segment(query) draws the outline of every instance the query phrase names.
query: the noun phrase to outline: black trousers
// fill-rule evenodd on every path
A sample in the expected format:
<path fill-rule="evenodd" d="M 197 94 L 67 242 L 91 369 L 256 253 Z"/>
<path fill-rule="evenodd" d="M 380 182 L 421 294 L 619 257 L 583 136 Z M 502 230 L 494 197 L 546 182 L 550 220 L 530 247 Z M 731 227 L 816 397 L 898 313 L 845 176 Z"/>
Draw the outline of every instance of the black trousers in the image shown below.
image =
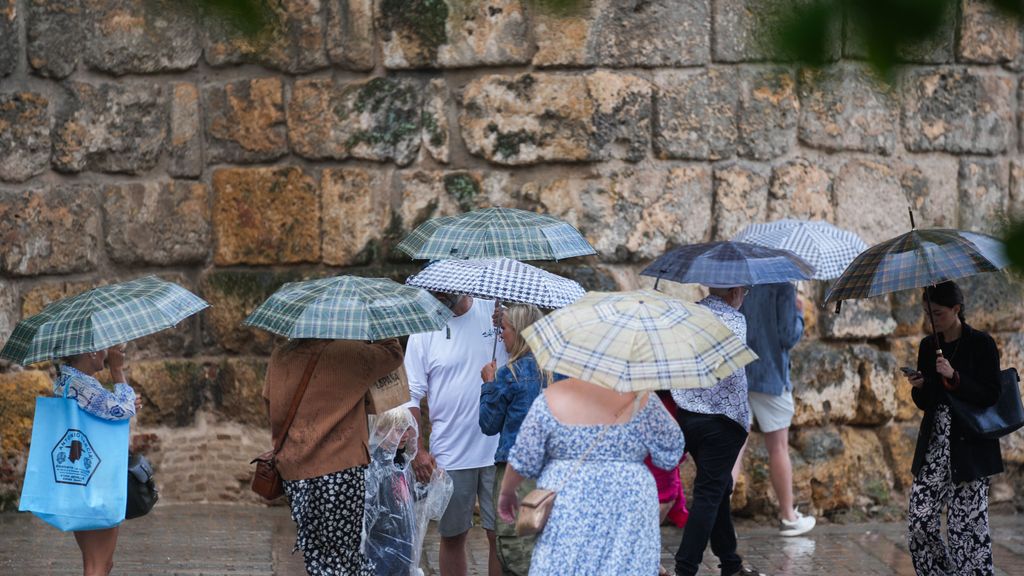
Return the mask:
<path fill-rule="evenodd" d="M 731 471 L 748 434 L 739 424 L 721 415 L 708 415 L 680 410 L 676 416 L 685 436 L 686 448 L 696 467 L 696 476 L 692 495 L 688 497 L 689 515 L 680 545 L 675 556 L 675 570 L 678 575 L 692 576 L 697 574 L 706 547 L 710 539 L 712 552 L 719 558 L 722 574 L 727 576 L 737 572 L 743 563 L 737 552 L 737 540 L 731 517 L 730 498 L 733 487 Z"/>

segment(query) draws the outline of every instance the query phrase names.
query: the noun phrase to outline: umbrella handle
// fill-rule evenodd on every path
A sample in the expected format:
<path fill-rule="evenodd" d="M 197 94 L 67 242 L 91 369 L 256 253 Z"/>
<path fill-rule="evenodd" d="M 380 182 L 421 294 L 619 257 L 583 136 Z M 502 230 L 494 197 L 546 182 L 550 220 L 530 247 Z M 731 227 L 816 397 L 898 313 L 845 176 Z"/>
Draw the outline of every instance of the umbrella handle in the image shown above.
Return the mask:
<path fill-rule="evenodd" d="M 492 348 L 492 362 L 496 362 L 496 350 L 500 331 L 495 330 L 494 340 Z M 501 302 L 496 300 L 495 303 L 495 308 L 497 309 L 501 307 Z M 497 326 L 494 327 L 497 328 Z"/>

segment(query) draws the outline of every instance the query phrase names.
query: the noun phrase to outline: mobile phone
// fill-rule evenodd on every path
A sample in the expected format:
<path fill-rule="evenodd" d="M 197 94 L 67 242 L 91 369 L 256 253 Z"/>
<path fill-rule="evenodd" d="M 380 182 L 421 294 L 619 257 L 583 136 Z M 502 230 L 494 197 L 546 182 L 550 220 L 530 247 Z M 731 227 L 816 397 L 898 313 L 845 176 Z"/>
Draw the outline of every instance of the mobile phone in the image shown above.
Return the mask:
<path fill-rule="evenodd" d="M 901 372 L 905 375 L 909 377 L 913 377 L 914 376 L 919 375 L 919 372 L 915 369 L 905 366 L 900 368 Z"/>

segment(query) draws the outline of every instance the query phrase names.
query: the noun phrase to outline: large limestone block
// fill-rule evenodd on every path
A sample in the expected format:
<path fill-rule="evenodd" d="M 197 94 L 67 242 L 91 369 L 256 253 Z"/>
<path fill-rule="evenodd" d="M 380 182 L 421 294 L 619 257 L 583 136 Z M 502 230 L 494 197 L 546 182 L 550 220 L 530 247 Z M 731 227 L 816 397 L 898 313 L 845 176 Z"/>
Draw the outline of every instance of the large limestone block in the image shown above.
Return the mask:
<path fill-rule="evenodd" d="M 985 64 L 1004 63 L 1017 59 L 1021 51 L 1021 31 L 1017 21 L 1013 17 L 1001 10 L 998 5 L 980 0 L 961 0 L 962 14 L 957 49 L 957 53 L 959 61 Z"/>
<path fill-rule="evenodd" d="M 197 360 L 151 360 L 132 364 L 128 374 L 129 382 L 135 390 L 144 400 L 144 405 L 137 415 L 135 422 L 142 426 L 158 426 L 183 427 L 192 425 L 196 411 L 204 402 L 203 394 L 209 378 L 208 369 Z"/>
<path fill-rule="evenodd" d="M 267 359 L 258 357 L 225 358 L 220 365 L 213 398 L 218 415 L 227 420 L 255 426 L 267 426 L 266 405 L 262 395 L 267 366 Z"/>
<path fill-rule="evenodd" d="M 21 52 L 20 37 L 18 31 L 18 21 L 17 0 L 0 0 L 0 79 L 16 71 Z"/>
<path fill-rule="evenodd" d="M 1024 163 L 1017 160 L 1011 160 L 1009 166 L 1010 176 L 1008 206 L 1009 215 L 1012 220 L 1020 220 L 1024 219 Z"/>
<path fill-rule="evenodd" d="M 786 154 L 795 142 L 798 110 L 800 105 L 797 95 L 795 75 L 788 68 L 771 68 L 742 69 L 740 75 L 741 92 L 739 101 L 738 152 L 741 156 L 758 160 L 767 160 Z"/>
<path fill-rule="evenodd" d="M 358 168 L 325 169 L 322 176 L 322 217 L 323 227 L 322 250 L 324 264 L 339 266 L 348 266 L 369 263 L 380 250 L 382 241 L 391 228 L 392 214 L 390 202 L 390 188 L 391 172 Z"/>
<path fill-rule="evenodd" d="M 738 84 L 735 69 L 716 67 L 697 71 L 659 71 L 654 75 L 655 95 L 654 149 L 657 156 L 664 159 L 716 160 L 732 156 L 735 152 L 739 135 L 736 119 Z"/>
<path fill-rule="evenodd" d="M 804 158 L 796 158 L 773 167 L 769 191 L 766 222 L 788 218 L 833 221 L 834 215 L 832 175 L 818 163 Z"/>
<path fill-rule="evenodd" d="M 1007 163 L 1000 159 L 964 158 L 960 160 L 959 181 L 959 199 L 960 229 L 991 234 L 999 236 L 1005 227 L 1009 204 L 1009 179 Z"/>
<path fill-rule="evenodd" d="M 0 280 L 0 341 L 6 341 L 9 337 L 20 316 L 18 312 L 18 300 L 19 296 L 17 287 L 13 282 Z"/>
<path fill-rule="evenodd" d="M 95 186 L 83 184 L 62 184 L 50 188 L 18 191 L 0 191 L 0 239 L 5 247 L 0 254 L 0 271 L 10 275 L 31 276 L 42 274 L 60 274 L 89 271 L 95 268 L 100 258 L 101 226 L 102 215 L 97 201 Z"/>
<path fill-rule="evenodd" d="M 713 51 L 714 60 L 720 62 L 736 62 L 772 60 L 777 61 L 786 56 L 772 40 L 771 33 L 775 28 L 773 23 L 788 10 L 791 4 L 777 0 L 714 0 L 712 13 L 714 34 Z M 831 61 L 839 58 L 841 49 L 839 39 L 841 35 L 839 30 L 832 30 L 828 37 L 834 40 L 828 45 L 823 47 L 822 59 Z M 841 26 L 841 19 L 837 18 L 834 26 Z"/>
<path fill-rule="evenodd" d="M 471 82 L 463 89 L 459 122 L 463 138 L 470 153 L 499 164 L 518 165 L 550 161 L 596 161 L 612 159 L 640 160 L 646 156 L 650 141 L 651 87 L 646 81 L 635 76 L 599 71 L 581 75 L 546 74 L 488 75 Z"/>
<path fill-rule="evenodd" d="M 204 262 L 208 254 L 210 239 L 210 215 L 207 186 L 201 183 L 165 181 L 148 181 L 139 183 L 111 184 L 104 188 L 104 211 L 106 222 L 106 246 L 111 260 L 125 265 L 142 265 L 149 264 L 161 266 Z"/>
<path fill-rule="evenodd" d="M 203 137 L 201 123 L 199 91 L 195 84 L 182 82 L 173 84 L 170 115 L 170 135 L 168 145 L 170 155 L 169 174 L 175 177 L 198 178 L 202 173 L 204 164 L 203 153 Z"/>
<path fill-rule="evenodd" d="M 444 79 L 433 79 L 428 85 L 421 115 L 421 147 L 436 161 L 443 164 L 448 164 L 450 157 L 450 130 L 447 109 L 448 103 L 451 97 Z"/>
<path fill-rule="evenodd" d="M 86 28 L 84 51 L 85 62 L 94 69 L 118 75 L 186 70 L 197 63 L 201 52 L 198 14 L 194 4 L 178 2 L 174 0 L 84 0 L 84 13 L 89 23 Z"/>
<path fill-rule="evenodd" d="M 533 43 L 529 41 L 529 25 L 524 4 L 521 0 L 439 0 L 433 1 L 403 0 L 380 0 L 377 6 L 384 64 L 389 69 L 426 68 L 454 68 L 524 64 L 530 61 Z"/>
<path fill-rule="evenodd" d="M 65 78 L 75 70 L 83 52 L 84 32 L 87 22 L 83 15 L 81 0 L 32 0 L 26 3 L 26 27 L 28 63 L 34 73 L 44 77 L 58 79 Z"/>
<path fill-rule="evenodd" d="M 897 388 L 903 383 L 897 377 L 898 364 L 892 354 L 866 345 L 854 347 L 853 352 L 860 363 L 861 384 L 857 402 L 857 412 L 851 424 L 863 426 L 875 426 L 882 425 L 892 420 L 898 411 Z"/>
<path fill-rule="evenodd" d="M 26 318 L 40 312 L 48 305 L 60 299 L 76 295 L 101 285 L 110 284 L 105 278 L 101 280 L 69 281 L 65 280 L 47 281 L 35 284 L 29 288 L 25 289 L 21 301 L 21 315 Z"/>
<path fill-rule="evenodd" d="M 884 296 L 866 299 L 848 300 L 843 302 L 840 313 L 835 313 L 833 304 L 827 304 L 819 317 L 818 329 L 821 335 L 826 338 L 835 339 L 864 339 L 885 337 L 891 335 L 898 325 L 892 315 L 889 299 Z M 819 299 L 824 301 L 824 291 Z"/>
<path fill-rule="evenodd" d="M 243 320 L 284 283 L 306 279 L 303 272 L 295 269 L 279 272 L 267 270 L 233 270 L 213 269 L 203 274 L 200 280 L 200 294 L 211 306 L 203 313 L 204 342 L 228 352 L 236 353 L 270 354 L 275 337 L 266 331 L 241 325 Z"/>
<path fill-rule="evenodd" d="M 502 172 L 490 171 L 462 171 L 416 170 L 400 173 L 397 181 L 401 202 L 397 215 L 401 228 L 399 239 L 430 218 L 453 215 L 495 205 L 510 205 L 498 199 L 505 197 L 508 186 L 508 175 Z"/>
<path fill-rule="evenodd" d="M 885 454 L 885 458 L 893 474 L 895 490 L 908 492 L 913 481 L 913 476 L 911 472 L 920 423 L 918 422 L 902 424 L 894 423 L 878 428 L 876 432 Z"/>
<path fill-rule="evenodd" d="M 901 372 L 894 372 L 895 383 L 896 411 L 893 418 L 898 422 L 911 421 L 918 422 L 923 413 L 913 402 L 911 386 Z M 893 358 L 897 367 L 907 367 L 916 368 L 919 347 L 921 336 L 901 338 L 893 338 L 889 340 L 889 351 Z"/>
<path fill-rule="evenodd" d="M 978 72 L 962 68 L 940 68 L 912 72 L 906 76 L 903 91 L 903 138 L 907 149 L 914 152 L 937 151 L 993 155 L 1005 151 L 1014 141 L 1014 125 L 1015 115 L 1012 105 L 1016 83 L 1007 77 L 987 72 Z"/>
<path fill-rule="evenodd" d="M 975 328 L 991 332 L 1018 332 L 1024 324 L 1024 282 L 1019 275 L 1000 272 L 994 272 L 955 280 L 964 293 L 965 303 L 964 312 L 968 323 Z"/>
<path fill-rule="evenodd" d="M 374 31 L 374 0 L 334 0 L 327 3 L 327 25 L 326 30 L 327 54 L 332 65 L 354 70 L 371 70 L 374 65 L 375 36 Z"/>
<path fill-rule="evenodd" d="M 384 77 L 378 77 L 364 82 L 342 82 L 321 78 L 297 80 L 288 104 L 287 121 L 290 141 L 295 152 L 301 156 L 314 160 L 355 158 L 383 162 L 392 161 L 404 167 L 415 159 L 420 143 L 422 89 L 415 81 Z"/>
<path fill-rule="evenodd" d="M 892 336 L 919 336 L 924 334 L 926 329 L 920 290 L 905 290 L 894 293 L 890 296 L 892 315 L 897 324 Z"/>
<path fill-rule="evenodd" d="M 254 264 L 280 264 L 320 261 L 320 203 L 316 182 L 300 168 L 283 166 L 278 168 L 222 169 L 213 174 L 214 199 L 213 220 L 216 242 L 214 257 L 217 265 Z"/>
<path fill-rule="evenodd" d="M 767 166 L 742 162 L 737 162 L 714 168 L 714 203 L 715 239 L 729 240 L 750 223 L 764 221 L 767 211 L 770 170 Z"/>
<path fill-rule="evenodd" d="M 851 346 L 834 346 L 821 341 L 802 340 L 791 352 L 791 377 L 795 406 L 793 425 L 797 427 L 834 423 L 847 423 L 856 416 L 861 380 L 858 370 L 860 363 L 853 353 Z"/>
<path fill-rule="evenodd" d="M 711 233 L 711 172 L 706 166 L 688 166 L 665 170 L 628 167 L 617 168 L 598 176 L 557 178 L 548 182 L 533 182 L 524 186 L 523 194 L 537 199 L 543 211 L 565 220 L 580 230 L 597 251 L 603 262 L 621 262 L 653 259 L 676 245 L 707 241 Z"/>
<path fill-rule="evenodd" d="M 898 135 L 899 105 L 891 90 L 871 74 L 865 65 L 842 64 L 818 70 L 806 70 L 800 76 L 800 141 L 807 145 L 829 151 L 857 151 L 887 155 L 892 154 L 896 148 Z"/>
<path fill-rule="evenodd" d="M 143 84 L 113 83 L 91 84 L 74 82 L 67 85 L 69 92 L 67 101 L 57 116 L 53 139 L 52 165 L 58 170 L 64 172 L 98 171 L 118 173 L 141 174 L 154 168 L 160 159 L 168 129 L 169 108 L 166 96 L 161 86 L 150 83 Z"/>
<path fill-rule="evenodd" d="M 935 3 L 934 5 L 945 5 L 946 11 L 936 29 L 926 37 L 898 47 L 893 57 L 900 62 L 936 64 L 953 62 L 954 56 L 955 39 L 957 31 L 957 1 Z M 865 34 L 859 29 L 862 24 L 857 18 L 847 16 L 845 23 L 846 33 L 844 48 L 844 57 L 852 59 L 868 60 L 869 52 L 864 42 Z M 883 11 L 872 11 L 877 15 L 888 15 Z"/>
<path fill-rule="evenodd" d="M 625 3 L 612 0 L 596 0 L 588 3 L 587 10 L 564 13 L 539 10 L 533 13 L 533 35 L 538 45 L 532 63 L 537 66 L 673 67 L 705 65 L 710 58 L 710 36 L 709 0 L 658 0 L 636 4 Z"/>
<path fill-rule="evenodd" d="M 305 73 L 326 67 L 329 63 L 326 50 L 325 33 L 325 2 L 318 0 L 281 0 L 273 2 L 261 3 L 267 10 L 266 17 L 269 24 L 262 32 L 254 36 L 247 36 L 222 19 L 206 14 L 202 16 L 204 57 L 208 64 L 215 67 L 245 63 L 256 63 L 277 70 L 293 74 Z"/>
<path fill-rule="evenodd" d="M 803 463 L 794 465 L 794 479 L 806 476 L 809 480 L 814 509 L 832 511 L 888 503 L 895 484 L 893 473 L 888 464 L 882 444 L 872 429 L 848 427 L 828 427 L 819 429 L 809 428 L 797 430 L 790 441 Z M 805 465 L 809 470 L 802 470 Z"/>
<path fill-rule="evenodd" d="M 0 412 L 0 457 L 11 457 L 26 454 L 30 444 L 36 397 L 41 396 L 52 397 L 53 385 L 46 371 L 27 370 L 16 372 L 0 373 L 0 398 L 4 399 L 3 408 Z"/>
<path fill-rule="evenodd" d="M 261 162 L 278 158 L 286 154 L 288 150 L 282 83 L 277 76 L 235 81 L 222 85 L 205 85 L 202 90 L 203 103 L 206 109 L 206 146 L 209 163 L 230 163 Z"/>
<path fill-rule="evenodd" d="M 50 129 L 49 100 L 43 94 L 32 92 L 15 92 L 11 93 L 0 93 L 0 181 L 9 182 L 22 182 L 42 173 L 48 168 L 51 144 Z"/>
<path fill-rule="evenodd" d="M 938 228 L 959 228 L 957 217 L 959 209 L 958 174 L 958 162 L 956 158 L 946 155 L 937 156 L 917 156 L 896 165 L 901 172 L 900 182 L 907 200 L 913 208 L 917 226 L 921 228 L 931 227 Z M 907 231 L 906 222 L 902 228 L 893 232 L 893 236 Z"/>

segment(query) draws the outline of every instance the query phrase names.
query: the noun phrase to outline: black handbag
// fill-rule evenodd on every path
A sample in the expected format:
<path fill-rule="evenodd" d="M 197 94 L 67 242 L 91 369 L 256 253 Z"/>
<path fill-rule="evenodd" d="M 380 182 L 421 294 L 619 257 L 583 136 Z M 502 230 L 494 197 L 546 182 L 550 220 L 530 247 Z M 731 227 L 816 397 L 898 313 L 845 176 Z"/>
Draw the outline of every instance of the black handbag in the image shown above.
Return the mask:
<path fill-rule="evenodd" d="M 989 439 L 997 439 L 1007 435 L 1024 426 L 1024 408 L 1022 404 L 1019 387 L 1020 379 L 1016 368 L 1009 368 L 1000 372 L 1000 382 L 1001 390 L 998 402 L 994 406 L 980 407 L 956 398 L 952 395 L 947 394 L 952 411 L 971 436 Z"/>
<path fill-rule="evenodd" d="M 143 516 L 151 510 L 159 498 L 159 493 L 154 482 L 151 463 L 141 454 L 129 454 L 127 492 L 126 519 L 131 519 Z"/>

